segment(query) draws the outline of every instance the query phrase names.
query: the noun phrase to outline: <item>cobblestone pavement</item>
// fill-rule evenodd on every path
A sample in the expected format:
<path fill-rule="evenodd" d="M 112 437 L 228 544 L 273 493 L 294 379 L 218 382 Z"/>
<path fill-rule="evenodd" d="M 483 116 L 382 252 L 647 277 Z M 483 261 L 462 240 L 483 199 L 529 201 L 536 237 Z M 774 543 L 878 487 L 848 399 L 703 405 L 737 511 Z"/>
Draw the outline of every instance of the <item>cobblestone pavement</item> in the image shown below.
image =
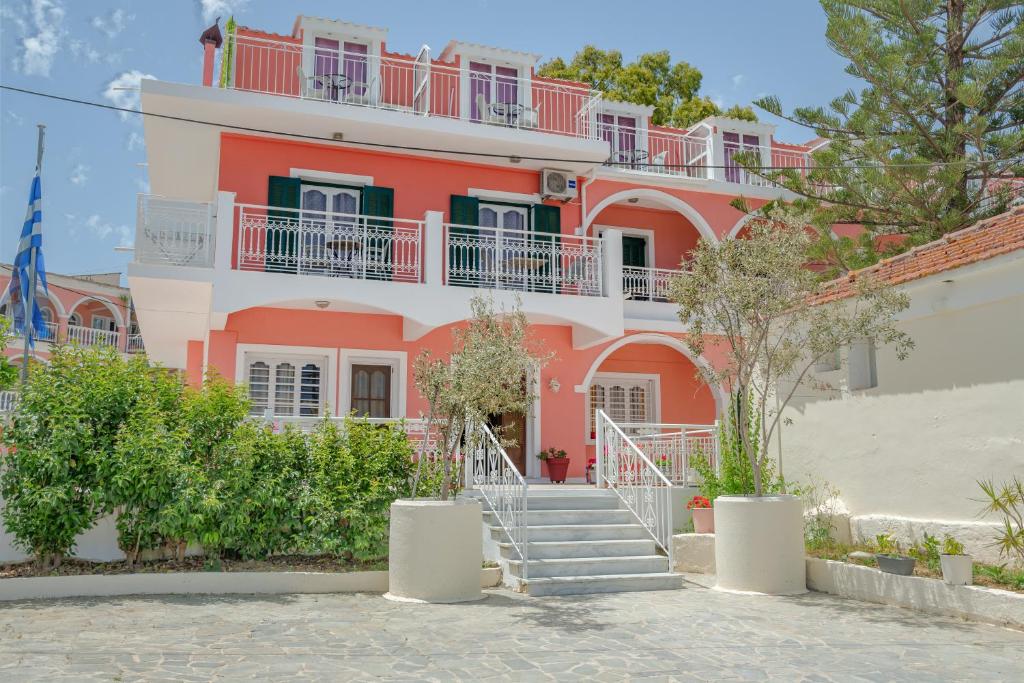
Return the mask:
<path fill-rule="evenodd" d="M 179 596 L 34 601 L 0 604 L 0 681 L 47 680 L 177 680 L 310 678 L 324 680 L 760 680 L 772 678 L 790 681 L 1024 680 L 1024 633 L 816 594 L 791 598 L 733 595 L 691 586 L 679 591 L 551 598 L 532 598 L 496 589 L 485 600 L 468 605 L 434 606 L 392 603 L 377 595 Z"/>

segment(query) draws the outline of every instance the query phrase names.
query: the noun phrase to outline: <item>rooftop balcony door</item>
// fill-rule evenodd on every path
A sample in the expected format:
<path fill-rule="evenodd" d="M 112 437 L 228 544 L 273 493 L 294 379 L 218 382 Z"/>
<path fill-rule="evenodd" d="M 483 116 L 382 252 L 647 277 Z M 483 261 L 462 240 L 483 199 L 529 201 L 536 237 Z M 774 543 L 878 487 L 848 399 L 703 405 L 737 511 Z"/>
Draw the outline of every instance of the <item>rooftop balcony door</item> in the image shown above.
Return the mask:
<path fill-rule="evenodd" d="M 509 125 L 515 125 L 523 110 L 519 90 L 519 72 L 517 68 L 493 65 L 481 62 L 470 61 L 469 65 L 470 115 L 471 120 Z"/>
<path fill-rule="evenodd" d="M 315 40 L 313 76 L 308 85 L 316 98 L 330 101 L 363 104 L 368 104 L 373 83 L 371 79 L 368 56 L 369 46 L 364 44 L 328 38 L 318 37 Z"/>
<path fill-rule="evenodd" d="M 599 115 L 599 129 L 602 139 L 609 143 L 611 150 L 611 162 L 618 164 L 625 164 L 629 167 L 639 164 L 644 160 L 640 156 L 645 156 L 643 151 L 644 147 L 638 127 L 638 121 L 636 117 L 604 113 Z"/>

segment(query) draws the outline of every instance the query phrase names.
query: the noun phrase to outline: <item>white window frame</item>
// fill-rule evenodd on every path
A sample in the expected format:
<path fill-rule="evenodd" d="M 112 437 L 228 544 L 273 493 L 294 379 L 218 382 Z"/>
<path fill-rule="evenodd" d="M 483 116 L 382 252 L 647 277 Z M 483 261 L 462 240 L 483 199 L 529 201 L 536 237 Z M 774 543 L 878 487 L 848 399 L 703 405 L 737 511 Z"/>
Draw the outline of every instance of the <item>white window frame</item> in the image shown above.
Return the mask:
<path fill-rule="evenodd" d="M 253 353 L 245 355 L 243 373 L 245 384 L 249 386 L 249 373 L 251 365 L 258 362 L 266 363 L 269 367 L 268 380 L 267 408 L 272 410 L 275 416 L 280 415 L 275 411 L 276 393 L 276 370 L 279 365 L 286 363 L 291 365 L 295 368 L 296 374 L 295 392 L 293 404 L 293 411 L 288 417 L 300 419 L 322 418 L 327 410 L 328 403 L 326 395 L 328 364 L 326 356 L 281 355 Z M 316 415 L 301 415 L 301 392 L 302 388 L 301 373 L 304 365 L 315 363 L 320 367 L 320 400 Z"/>
<path fill-rule="evenodd" d="M 483 201 L 478 202 L 478 225 L 479 227 L 480 212 L 486 209 L 494 210 L 500 220 L 501 214 L 511 211 L 520 214 L 523 218 L 521 231 L 528 232 L 531 228 L 531 207 L 499 203 L 494 203 Z M 512 228 L 506 228 L 499 225 L 494 228 L 480 226 L 478 230 L 482 231 L 494 229 L 503 230 L 515 230 Z"/>
<path fill-rule="evenodd" d="M 529 62 L 504 59 L 496 53 L 489 53 L 485 47 L 469 51 L 457 51 L 460 61 L 460 119 L 471 120 L 471 78 L 470 61 L 491 66 L 490 81 L 491 97 L 493 98 L 496 78 L 495 67 L 514 68 L 517 73 L 517 102 L 526 109 L 532 108 L 532 85 L 531 68 L 535 65 L 536 60 Z"/>
<path fill-rule="evenodd" d="M 68 317 L 68 325 L 79 327 L 83 326 L 82 325 L 82 318 L 80 313 L 76 312 L 71 312 Z"/>
<path fill-rule="evenodd" d="M 653 414 L 648 422 L 661 423 L 661 375 L 657 373 L 600 372 L 596 372 L 586 388 L 585 393 L 585 443 L 591 445 L 595 443 L 595 439 L 591 438 L 590 434 L 594 432 L 596 428 L 591 419 L 592 409 L 590 398 L 591 387 L 596 384 L 611 384 L 617 382 L 649 383 L 652 388 L 652 401 L 650 405 Z"/>
<path fill-rule="evenodd" d="M 90 328 L 96 330 L 101 330 L 107 332 L 116 331 L 117 327 L 115 318 L 112 316 L 100 314 L 92 314 L 90 318 Z M 104 326 L 102 327 L 96 327 L 97 321 L 102 321 Z"/>
<path fill-rule="evenodd" d="M 339 415 L 348 415 L 352 409 L 351 383 L 352 377 L 352 366 L 357 365 L 378 365 L 391 367 L 391 419 L 406 418 L 408 371 L 408 353 L 403 351 L 394 351 L 341 348 L 339 352 L 339 364 L 341 371 L 340 385 L 341 393 L 339 404 Z"/>
<path fill-rule="evenodd" d="M 368 83 L 370 104 L 375 104 L 379 99 L 380 88 L 382 43 L 386 39 L 387 31 L 380 28 L 330 20 L 303 16 L 300 20 L 300 27 L 303 33 L 302 69 L 307 76 L 312 75 L 314 71 L 315 42 L 318 37 L 339 41 L 339 53 L 343 53 L 345 42 L 358 43 L 367 45 L 367 72 L 371 83 Z M 339 54 L 339 59 L 343 60 L 343 56 Z"/>
<path fill-rule="evenodd" d="M 608 225 L 594 225 L 596 237 L 603 238 L 605 230 L 611 229 L 619 231 L 622 235 L 627 236 L 640 237 L 646 240 L 646 260 L 648 264 L 647 268 L 655 268 L 655 231 L 651 229 Z"/>
<path fill-rule="evenodd" d="M 298 359 L 315 359 L 324 361 L 324 369 L 322 375 L 326 382 L 321 391 L 321 415 L 333 416 L 338 414 L 331 410 L 331 406 L 337 406 L 337 349 L 333 347 L 315 347 L 257 344 L 236 344 L 235 379 L 236 384 L 247 383 L 248 373 L 247 356 L 276 359 L 280 362 Z"/>

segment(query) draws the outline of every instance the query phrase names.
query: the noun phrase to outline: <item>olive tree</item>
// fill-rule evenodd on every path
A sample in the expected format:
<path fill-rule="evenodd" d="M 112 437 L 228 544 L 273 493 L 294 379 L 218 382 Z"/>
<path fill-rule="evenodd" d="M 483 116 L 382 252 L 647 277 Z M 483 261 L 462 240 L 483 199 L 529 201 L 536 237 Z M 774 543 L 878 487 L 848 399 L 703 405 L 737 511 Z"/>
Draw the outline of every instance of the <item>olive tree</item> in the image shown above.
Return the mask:
<path fill-rule="evenodd" d="M 754 495 L 763 495 L 763 473 L 768 463 L 767 445 L 779 425 L 783 411 L 798 387 L 811 380 L 809 373 L 813 366 L 842 348 L 865 339 L 879 345 L 893 344 L 898 358 L 905 358 L 914 342 L 895 325 L 895 315 L 909 305 L 909 297 L 866 277 L 859 279 L 853 295 L 828 302 L 827 287 L 805 264 L 810 235 L 805 216 L 786 206 L 773 206 L 751 226 L 749 238 L 699 243 L 685 267 L 690 271 L 673 279 L 669 295 L 679 307 L 679 318 L 690 327 L 686 345 L 699 356 L 709 347 L 724 349 L 724 362 L 717 368 L 701 370 L 704 381 L 729 387 L 737 400 L 737 423 L 744 425 L 759 422 L 759 433 L 739 429 L 741 447 L 753 469 Z"/>
<path fill-rule="evenodd" d="M 491 298 L 479 294 L 470 300 L 471 315 L 466 324 L 452 328 L 453 349 L 447 356 L 438 357 L 428 349 L 423 350 L 414 362 L 415 385 L 428 404 L 428 434 L 438 433 L 438 452 L 440 471 L 438 494 L 441 500 L 447 500 L 459 481 L 459 452 L 465 440 L 478 438 L 478 431 L 467 431 L 467 425 L 486 423 L 489 416 L 508 412 L 528 414 L 531 408 L 540 369 L 550 357 L 532 336 L 527 319 L 517 301 L 511 311 L 497 310 Z M 412 492 L 414 498 L 424 476 L 426 439 L 420 451 Z M 468 443 L 467 452 L 471 452 L 474 444 Z"/>

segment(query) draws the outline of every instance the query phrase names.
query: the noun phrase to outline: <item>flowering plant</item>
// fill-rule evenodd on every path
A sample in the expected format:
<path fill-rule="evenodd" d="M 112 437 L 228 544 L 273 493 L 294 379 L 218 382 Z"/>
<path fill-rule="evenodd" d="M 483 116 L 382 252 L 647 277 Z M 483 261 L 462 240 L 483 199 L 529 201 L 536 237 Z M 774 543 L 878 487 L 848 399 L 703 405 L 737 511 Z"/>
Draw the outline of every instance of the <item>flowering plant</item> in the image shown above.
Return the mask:
<path fill-rule="evenodd" d="M 546 451 L 542 451 L 537 454 L 537 458 L 541 460 L 558 459 L 562 459 L 567 457 L 567 451 L 550 447 Z"/>
<path fill-rule="evenodd" d="M 710 501 L 705 496 L 695 495 L 686 505 L 686 509 L 690 510 L 694 509 L 711 508 L 712 506 Z"/>

